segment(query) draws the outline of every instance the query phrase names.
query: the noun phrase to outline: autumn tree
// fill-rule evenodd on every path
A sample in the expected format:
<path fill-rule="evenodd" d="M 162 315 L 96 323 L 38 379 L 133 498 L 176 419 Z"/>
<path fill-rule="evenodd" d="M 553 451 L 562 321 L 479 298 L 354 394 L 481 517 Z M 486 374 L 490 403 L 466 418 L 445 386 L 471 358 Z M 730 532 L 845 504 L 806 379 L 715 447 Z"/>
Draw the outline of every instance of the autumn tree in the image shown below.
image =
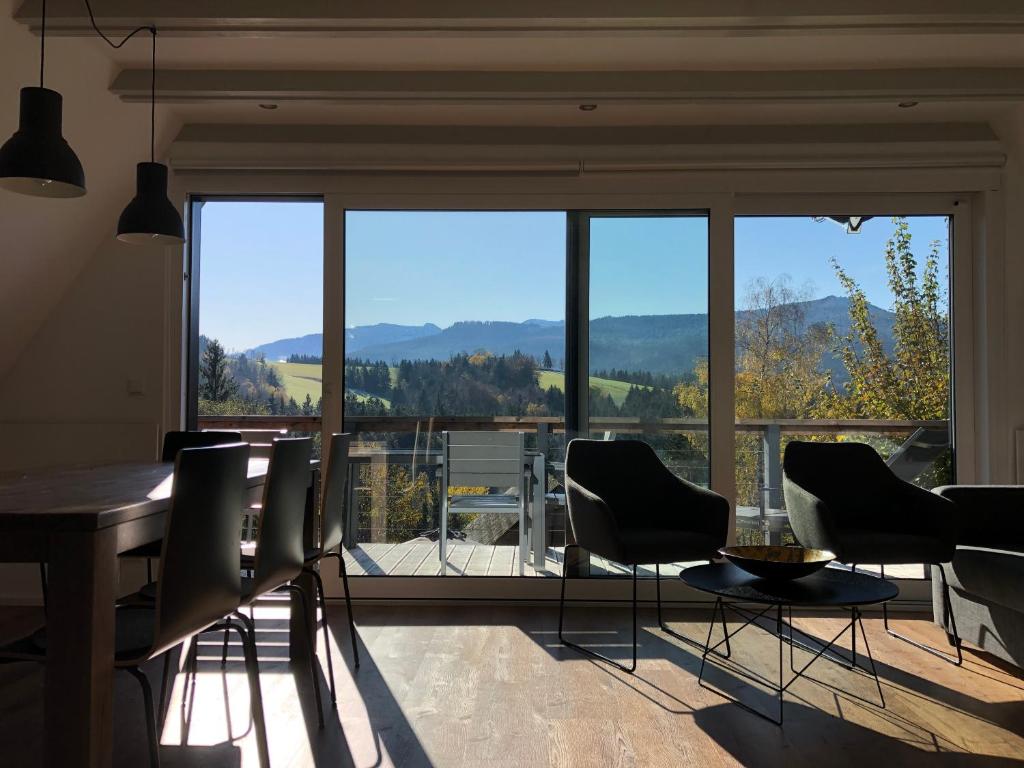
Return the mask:
<path fill-rule="evenodd" d="M 798 418 L 806 416 L 826 391 L 830 375 L 821 365 L 823 355 L 829 349 L 831 330 L 828 326 L 807 324 L 804 306 L 808 292 L 794 289 L 787 275 L 771 280 L 759 277 L 748 286 L 743 308 L 736 316 L 735 414 L 738 419 L 765 419 Z M 736 435 L 736 476 L 738 501 L 742 504 L 757 504 L 761 460 L 760 433 L 741 432 Z M 675 389 L 676 399 L 685 412 L 697 416 L 708 416 L 708 363 L 701 359 L 695 367 L 693 381 L 678 384 Z"/>
<path fill-rule="evenodd" d="M 833 257 L 832 266 L 849 299 L 851 329 L 837 340 L 835 353 L 846 369 L 850 379 L 836 389 L 832 389 L 815 410 L 815 415 L 835 418 L 915 419 L 946 419 L 949 414 L 950 350 L 947 294 L 939 278 L 940 242 L 932 241 L 919 275 L 918 261 L 913 252 L 909 225 L 905 218 L 895 217 L 895 232 L 886 244 L 885 263 L 895 316 L 892 351 L 885 348 L 864 290 Z"/>

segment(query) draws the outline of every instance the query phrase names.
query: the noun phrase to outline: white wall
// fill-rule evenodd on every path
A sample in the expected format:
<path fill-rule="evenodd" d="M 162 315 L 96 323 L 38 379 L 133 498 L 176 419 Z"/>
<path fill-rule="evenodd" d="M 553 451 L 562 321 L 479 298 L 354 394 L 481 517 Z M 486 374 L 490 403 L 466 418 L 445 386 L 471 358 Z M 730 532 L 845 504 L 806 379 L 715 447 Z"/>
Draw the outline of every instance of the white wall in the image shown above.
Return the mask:
<path fill-rule="evenodd" d="M 0 190 L 0 261 L 3 267 L 0 296 L 0 381 L 7 375 L 28 342 L 100 246 L 115 232 L 117 217 L 134 193 L 136 162 L 149 159 L 149 105 L 123 103 L 108 91 L 116 68 L 107 55 L 104 42 L 94 37 L 72 39 L 55 37 L 47 39 L 45 84 L 63 95 L 63 134 L 81 159 L 86 176 L 87 194 L 80 198 L 61 200 L 29 197 Z M 17 2 L 5 2 L 0 13 L 0 143 L 5 142 L 18 127 L 20 87 L 39 85 L 39 39 L 10 17 Z M 166 109 L 157 108 L 157 153 L 177 128 Z M 146 48 L 145 38 L 128 42 Z"/>
<path fill-rule="evenodd" d="M 43 323 L 0 386 L 0 471 L 69 463 L 153 460 L 157 457 L 163 407 L 164 276 L 168 255 L 163 248 L 127 246 L 111 238 L 99 248 Z M 40 596 L 37 566 L 0 564 L 0 603 L 36 602 Z M 142 393 L 128 392 L 128 381 L 141 385 Z"/>
<path fill-rule="evenodd" d="M 992 482 L 1024 483 L 1024 478 L 1016 476 L 1016 464 L 1019 459 L 1015 454 L 1014 431 L 1024 427 L 1024 107 L 1018 107 L 1008 118 L 997 123 L 996 128 L 1007 149 L 1008 159 L 1004 175 L 1003 216 L 1002 270 L 995 278 L 1002 285 L 1003 318 L 1002 339 L 994 340 L 990 352 L 1000 361 L 996 367 L 1002 374 L 995 383 L 993 422 L 996 426 L 999 442 L 994 451 Z"/>

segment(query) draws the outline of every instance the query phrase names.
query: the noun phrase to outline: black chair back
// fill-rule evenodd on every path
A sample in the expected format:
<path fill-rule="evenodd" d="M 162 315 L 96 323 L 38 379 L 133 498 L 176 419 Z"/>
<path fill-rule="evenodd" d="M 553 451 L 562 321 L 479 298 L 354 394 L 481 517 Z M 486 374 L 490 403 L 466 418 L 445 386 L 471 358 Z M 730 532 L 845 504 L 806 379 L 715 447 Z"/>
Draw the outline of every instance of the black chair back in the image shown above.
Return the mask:
<path fill-rule="evenodd" d="M 304 552 L 303 539 L 306 495 L 309 482 L 312 440 L 308 438 L 276 439 L 273 443 L 256 538 L 256 551 L 251 598 L 281 586 L 299 575 L 304 564 Z M 237 556 L 237 537 L 236 533 L 236 560 Z"/>
<path fill-rule="evenodd" d="M 574 485 L 582 487 L 605 502 L 613 513 L 619 526 L 625 528 L 656 528 L 664 525 L 666 517 L 675 517 L 678 511 L 666 508 L 665 497 L 673 494 L 677 481 L 649 444 L 638 440 L 601 440 L 575 439 L 570 442 L 566 452 L 565 471 L 567 491 Z M 577 521 L 572 520 L 575 531 Z"/>
<path fill-rule="evenodd" d="M 153 655 L 173 647 L 237 609 L 240 601 L 239 540 L 240 514 L 244 504 L 249 450 L 248 444 L 237 443 L 221 446 L 180 450 L 176 457 L 170 508 L 166 517 L 156 601 L 156 624 Z"/>
<path fill-rule="evenodd" d="M 188 448 L 200 448 L 242 442 L 241 433 L 236 431 L 169 431 L 164 436 L 161 461 L 166 462 L 174 461 L 179 451 Z"/>
<path fill-rule="evenodd" d="M 328 465 L 324 484 L 320 514 L 320 550 L 324 553 L 330 552 L 342 544 L 347 503 L 349 454 L 352 438 L 351 433 L 336 433 L 331 435 Z"/>
<path fill-rule="evenodd" d="M 852 527 L 862 527 L 868 523 L 884 525 L 894 503 L 894 489 L 905 484 L 891 472 L 881 457 L 870 445 L 855 442 L 827 443 L 792 441 L 786 445 L 783 462 L 784 484 L 792 483 L 818 498 L 827 505 L 837 524 Z"/>

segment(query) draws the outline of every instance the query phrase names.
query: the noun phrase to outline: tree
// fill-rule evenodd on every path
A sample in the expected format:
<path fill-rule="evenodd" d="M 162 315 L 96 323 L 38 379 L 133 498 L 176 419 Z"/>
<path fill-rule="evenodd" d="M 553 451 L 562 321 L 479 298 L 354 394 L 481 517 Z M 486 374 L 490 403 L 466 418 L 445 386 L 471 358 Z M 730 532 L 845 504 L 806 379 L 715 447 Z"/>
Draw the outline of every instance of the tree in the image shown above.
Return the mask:
<path fill-rule="evenodd" d="M 837 341 L 835 352 L 849 373 L 849 379 L 840 389 L 831 391 L 816 410 L 816 415 L 834 418 L 920 419 L 948 419 L 950 391 L 949 325 L 947 297 L 939 279 L 939 242 L 932 242 L 919 277 L 917 260 L 912 251 L 909 226 L 906 218 L 894 217 L 895 232 L 886 244 L 885 261 L 895 317 L 893 333 L 894 343 L 891 353 L 885 349 L 864 291 L 834 257 L 831 263 L 849 298 L 851 330 Z"/>
<path fill-rule="evenodd" d="M 237 390 L 237 386 L 228 369 L 228 360 L 222 345 L 215 339 L 210 339 L 202 356 L 200 367 L 199 398 L 216 402 L 229 400 Z"/>
<path fill-rule="evenodd" d="M 543 357 L 542 366 L 543 369 L 550 370 L 553 368 L 553 362 L 551 357 L 549 351 L 545 350 Z"/>
<path fill-rule="evenodd" d="M 796 291 L 786 274 L 772 280 L 757 278 L 748 286 L 744 311 L 738 314 L 736 322 L 736 415 L 741 418 L 796 418 L 804 416 L 821 396 L 830 380 L 829 374 L 821 368 L 822 357 L 829 347 L 831 331 L 828 327 L 817 325 L 807 327 L 803 302 L 810 298 L 808 291 Z"/>
<path fill-rule="evenodd" d="M 829 373 L 821 368 L 822 355 L 829 349 L 831 328 L 815 325 L 807 326 L 803 303 L 807 294 L 793 289 L 787 275 L 774 279 L 756 278 L 748 287 L 743 310 L 737 313 L 736 327 L 735 416 L 740 419 L 805 417 L 824 395 L 830 379 Z M 758 433 L 741 432 L 736 435 L 736 470 L 737 500 L 739 504 L 757 505 L 760 485 L 761 437 Z M 702 358 L 695 366 L 693 380 L 680 383 L 675 388 L 676 399 L 686 414 L 706 417 L 708 413 L 708 390 L 709 372 L 707 360 Z M 694 436 L 692 443 L 706 451 L 708 438 L 706 434 Z"/>

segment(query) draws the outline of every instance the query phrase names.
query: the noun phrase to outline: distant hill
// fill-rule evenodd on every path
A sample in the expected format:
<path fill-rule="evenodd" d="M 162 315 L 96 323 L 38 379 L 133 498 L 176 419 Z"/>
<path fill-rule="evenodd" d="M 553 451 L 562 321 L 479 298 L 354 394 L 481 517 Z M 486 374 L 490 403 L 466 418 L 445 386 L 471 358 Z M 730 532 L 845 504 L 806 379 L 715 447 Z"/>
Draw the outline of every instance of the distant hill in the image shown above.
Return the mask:
<path fill-rule="evenodd" d="M 508 354 L 517 350 L 540 359 L 547 350 L 557 364 L 564 356 L 564 321 L 528 320 L 521 323 L 508 322 L 464 321 L 443 329 L 435 325 L 407 326 L 384 324 L 346 329 L 346 356 L 386 361 L 394 365 L 403 359 L 447 359 L 458 353 L 485 350 L 494 354 Z M 624 369 L 649 371 L 653 373 L 679 374 L 691 371 L 697 359 L 707 355 L 707 315 L 702 314 L 646 315 L 596 318 L 590 322 L 590 364 L 592 370 Z M 848 298 L 830 296 L 801 303 L 807 324 L 831 323 L 840 335 L 850 330 Z M 262 352 L 270 359 L 284 359 L 293 354 L 321 354 L 322 340 L 320 333 L 299 338 L 275 341 L 255 348 L 254 352 Z M 895 314 L 877 307 L 871 307 L 872 316 L 886 347 L 891 349 Z M 844 373 L 841 364 L 829 355 L 824 362 L 838 374 Z"/>
<path fill-rule="evenodd" d="M 421 326 L 407 326 L 383 323 L 346 329 L 346 353 L 351 356 L 359 355 L 360 351 L 369 346 L 405 341 L 439 333 L 441 329 L 437 326 L 429 323 Z M 257 355 L 261 353 L 269 360 L 285 360 L 291 355 L 322 355 L 323 338 L 320 332 L 295 338 L 277 340 L 255 347 L 247 352 Z"/>

